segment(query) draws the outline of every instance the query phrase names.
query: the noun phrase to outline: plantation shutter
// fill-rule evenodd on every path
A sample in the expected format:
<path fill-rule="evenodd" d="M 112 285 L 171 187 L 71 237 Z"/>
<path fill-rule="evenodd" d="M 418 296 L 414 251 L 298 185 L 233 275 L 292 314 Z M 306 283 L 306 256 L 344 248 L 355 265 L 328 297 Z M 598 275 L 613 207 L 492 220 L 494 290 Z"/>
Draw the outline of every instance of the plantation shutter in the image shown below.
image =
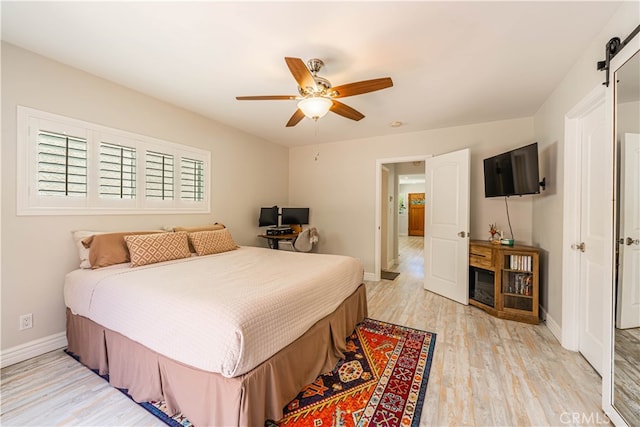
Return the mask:
<path fill-rule="evenodd" d="M 100 184 L 99 191 L 100 197 L 107 198 L 134 199 L 136 186 L 136 152 L 135 148 L 127 147 L 110 143 L 100 142 L 99 176 Z"/>
<path fill-rule="evenodd" d="M 174 187 L 174 156 L 169 154 L 162 153 L 151 151 L 146 151 L 146 199 L 173 200 Z"/>
<path fill-rule="evenodd" d="M 44 196 L 79 197 L 86 197 L 87 193 L 87 143 L 86 139 L 63 134 L 39 130 L 37 138 L 38 144 L 37 171 L 37 190 L 39 195 Z"/>
<path fill-rule="evenodd" d="M 181 164 L 180 168 L 181 174 L 181 200 L 187 200 L 200 201 L 204 200 L 204 161 L 187 158 L 181 158 Z"/>

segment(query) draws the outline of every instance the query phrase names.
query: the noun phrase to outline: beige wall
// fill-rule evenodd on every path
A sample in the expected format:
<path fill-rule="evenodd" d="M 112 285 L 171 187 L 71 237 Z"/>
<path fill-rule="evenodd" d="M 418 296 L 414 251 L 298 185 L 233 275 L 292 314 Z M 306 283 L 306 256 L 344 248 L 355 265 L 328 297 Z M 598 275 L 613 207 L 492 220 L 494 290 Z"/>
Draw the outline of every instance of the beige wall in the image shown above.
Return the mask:
<path fill-rule="evenodd" d="M 548 184 L 545 197 L 535 198 L 533 204 L 533 243 L 543 249 L 541 279 L 541 304 L 556 324 L 561 327 L 562 313 L 562 241 L 563 201 L 564 127 L 565 115 L 587 95 L 605 80 L 605 72 L 597 71 L 596 63 L 604 58 L 605 45 L 612 37 L 617 36 L 623 39 L 638 25 L 640 2 L 626 2 L 600 33 L 535 115 L 535 137 L 539 142 L 541 174 L 546 175 Z"/>
<path fill-rule="evenodd" d="M 503 198 L 485 199 L 484 194 L 482 160 L 486 157 L 533 142 L 533 118 L 524 118 L 502 121 L 360 140 L 344 141 L 337 143 L 296 147 L 290 149 L 290 203 L 311 207 L 310 220 L 319 230 L 321 237 L 319 244 L 319 252 L 351 255 L 358 258 L 363 262 L 366 272 L 373 274 L 375 261 L 374 246 L 375 238 L 376 160 L 426 155 L 437 155 L 469 147 L 471 152 L 471 237 L 481 239 L 488 238 L 488 225 L 496 221 L 501 229 L 508 229 Z M 531 243 L 531 212 L 532 200 L 539 195 L 509 198 L 509 207 L 513 229 L 517 242 Z"/>
<path fill-rule="evenodd" d="M 261 205 L 287 204 L 288 162 L 288 148 L 253 137 L 200 116 L 8 44 L 2 44 L 2 194 L 1 233 L 2 245 L 1 296 L 2 350 L 62 332 L 65 328 L 63 293 L 64 276 L 79 264 L 70 231 L 79 229 L 110 230 L 152 229 L 167 225 L 193 225 L 219 221 L 225 223 L 239 244 L 264 245 L 256 236 L 258 209 Z M 211 198 L 212 213 L 208 215 L 127 215 L 91 216 L 16 216 L 16 105 L 21 105 L 165 140 L 211 150 L 212 166 Z M 18 316 L 33 312 L 33 328 L 18 332 Z"/>

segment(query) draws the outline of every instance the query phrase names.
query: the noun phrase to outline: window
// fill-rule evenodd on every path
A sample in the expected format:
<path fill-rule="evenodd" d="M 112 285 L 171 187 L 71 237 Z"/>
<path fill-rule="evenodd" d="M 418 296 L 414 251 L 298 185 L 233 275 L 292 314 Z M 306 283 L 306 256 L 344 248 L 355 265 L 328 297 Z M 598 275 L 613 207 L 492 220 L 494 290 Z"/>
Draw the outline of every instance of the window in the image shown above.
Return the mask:
<path fill-rule="evenodd" d="M 100 180 L 100 187 L 99 191 L 100 197 L 107 198 L 134 199 L 136 194 L 136 152 L 135 148 L 103 142 L 100 145 L 100 168 L 99 172 Z"/>
<path fill-rule="evenodd" d="M 204 163 L 200 160 L 186 158 L 182 158 L 180 170 L 181 172 L 181 199 L 183 200 L 202 201 L 204 197 Z"/>
<path fill-rule="evenodd" d="M 206 190 L 210 175 L 210 152 L 185 145 L 177 144 L 23 107 L 18 107 L 18 215 L 95 214 L 201 213 L 210 213 L 210 201 Z"/>
<path fill-rule="evenodd" d="M 146 154 L 146 198 L 151 199 L 169 200 L 173 199 L 174 169 L 174 160 L 173 155 L 149 151 Z"/>
<path fill-rule="evenodd" d="M 37 137 L 38 143 L 38 181 L 37 189 L 40 196 L 86 197 L 87 193 L 87 141 L 82 138 L 40 130 Z"/>

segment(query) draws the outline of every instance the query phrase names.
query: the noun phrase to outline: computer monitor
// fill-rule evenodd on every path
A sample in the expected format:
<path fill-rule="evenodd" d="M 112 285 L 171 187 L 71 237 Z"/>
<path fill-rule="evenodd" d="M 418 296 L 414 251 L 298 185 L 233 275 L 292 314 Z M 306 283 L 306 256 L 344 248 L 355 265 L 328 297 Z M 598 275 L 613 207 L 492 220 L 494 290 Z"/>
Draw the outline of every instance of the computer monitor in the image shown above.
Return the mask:
<path fill-rule="evenodd" d="M 278 226 L 278 217 L 279 213 L 278 210 L 278 206 L 274 206 L 272 207 L 262 207 L 260 211 L 259 222 L 259 227 L 272 226 Z"/>
<path fill-rule="evenodd" d="M 281 223 L 285 225 L 298 225 L 309 224 L 309 208 L 282 208 L 282 214 Z"/>

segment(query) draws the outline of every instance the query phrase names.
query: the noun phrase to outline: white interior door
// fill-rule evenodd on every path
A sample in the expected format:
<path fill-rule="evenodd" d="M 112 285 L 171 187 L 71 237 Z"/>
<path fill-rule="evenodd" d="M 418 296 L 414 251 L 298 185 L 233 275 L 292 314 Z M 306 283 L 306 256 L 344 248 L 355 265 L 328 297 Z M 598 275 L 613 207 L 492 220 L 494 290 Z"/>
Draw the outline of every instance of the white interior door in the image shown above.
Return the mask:
<path fill-rule="evenodd" d="M 622 329 L 640 327 L 640 134 L 634 134 L 626 133 L 621 144 L 621 192 L 619 244 L 620 278 L 618 285 L 617 302 L 617 327 Z"/>
<path fill-rule="evenodd" d="M 580 286 L 579 293 L 579 350 L 594 368 L 602 375 L 603 361 L 603 332 L 605 306 L 604 304 L 605 288 L 610 285 L 610 279 L 607 273 L 607 262 L 608 258 L 606 253 L 608 229 L 611 225 L 606 218 L 608 206 L 604 202 L 607 192 L 607 186 L 611 179 L 602 165 L 602 159 L 610 157 L 611 146 L 607 143 L 608 137 L 605 124 L 604 104 L 600 104 L 582 119 L 581 152 L 581 182 L 580 243 L 576 249 L 581 251 L 579 263 Z"/>
<path fill-rule="evenodd" d="M 463 304 L 468 304 L 468 259 L 469 201 L 469 149 L 459 151 L 430 158 L 426 162 L 425 219 L 425 275 L 424 288 Z"/>

